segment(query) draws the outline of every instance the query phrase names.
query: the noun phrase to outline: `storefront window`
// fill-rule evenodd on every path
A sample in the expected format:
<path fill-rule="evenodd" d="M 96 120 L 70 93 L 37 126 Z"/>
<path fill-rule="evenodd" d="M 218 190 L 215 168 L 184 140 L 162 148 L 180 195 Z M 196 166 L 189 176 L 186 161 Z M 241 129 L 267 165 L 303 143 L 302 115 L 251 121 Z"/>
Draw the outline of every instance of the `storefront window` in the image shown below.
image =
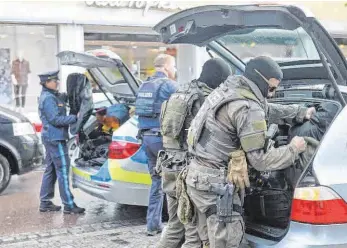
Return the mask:
<path fill-rule="evenodd" d="M 37 25 L 16 25 L 0 24 L 0 104 L 25 109 L 25 113 L 37 111 L 37 99 L 40 93 L 41 89 L 39 82 L 38 74 L 44 72 L 58 69 L 57 59 L 55 56 L 57 53 L 57 30 L 55 26 Z"/>
<path fill-rule="evenodd" d="M 155 36 L 134 34 L 109 34 L 99 38 L 97 35 L 85 34 L 85 51 L 90 50 L 103 48 L 104 49 L 108 49 L 114 52 L 119 56 L 120 56 L 129 69 L 135 76 L 137 78 L 141 80 L 145 80 L 154 73 L 155 69 L 153 64 L 155 57 L 161 53 L 169 54 L 176 57 L 176 47 L 171 47 L 157 41 L 158 37 Z M 98 40 L 96 39 L 103 39 L 104 40 Z"/>

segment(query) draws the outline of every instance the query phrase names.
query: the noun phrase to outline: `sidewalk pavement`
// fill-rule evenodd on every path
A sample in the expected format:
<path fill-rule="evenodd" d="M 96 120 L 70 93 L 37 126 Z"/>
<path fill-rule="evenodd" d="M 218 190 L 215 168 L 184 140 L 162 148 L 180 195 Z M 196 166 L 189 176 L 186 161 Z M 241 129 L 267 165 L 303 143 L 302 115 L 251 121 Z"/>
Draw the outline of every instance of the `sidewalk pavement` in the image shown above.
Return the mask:
<path fill-rule="evenodd" d="M 141 219 L 136 220 L 109 222 L 87 225 L 80 226 L 69 228 L 57 229 L 46 232 L 25 233 L 6 237 L 0 237 L 0 248 L 47 248 L 45 247 L 54 248 L 109 248 L 113 247 L 132 248 L 154 248 L 156 243 L 160 240 L 160 235 L 153 237 L 146 236 L 146 231 L 145 220 Z"/>

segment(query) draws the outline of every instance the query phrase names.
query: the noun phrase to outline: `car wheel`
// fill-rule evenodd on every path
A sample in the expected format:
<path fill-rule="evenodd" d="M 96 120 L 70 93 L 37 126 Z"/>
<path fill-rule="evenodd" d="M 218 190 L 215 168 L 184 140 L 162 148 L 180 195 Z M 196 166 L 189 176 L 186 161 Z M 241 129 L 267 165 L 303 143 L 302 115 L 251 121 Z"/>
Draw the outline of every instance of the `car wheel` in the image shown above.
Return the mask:
<path fill-rule="evenodd" d="M 1 193 L 6 189 L 9 184 L 11 177 L 10 169 L 10 165 L 8 161 L 4 156 L 0 154 L 0 193 Z"/>

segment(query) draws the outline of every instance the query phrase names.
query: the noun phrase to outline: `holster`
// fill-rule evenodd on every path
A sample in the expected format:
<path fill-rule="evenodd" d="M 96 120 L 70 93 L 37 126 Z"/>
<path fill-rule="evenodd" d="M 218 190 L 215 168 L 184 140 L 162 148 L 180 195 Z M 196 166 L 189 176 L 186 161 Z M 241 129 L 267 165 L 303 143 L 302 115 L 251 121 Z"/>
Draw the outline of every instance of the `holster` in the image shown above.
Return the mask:
<path fill-rule="evenodd" d="M 169 151 L 161 151 L 158 153 L 157 164 L 156 169 L 158 173 L 161 173 L 162 177 L 162 187 L 164 192 L 169 195 L 175 197 L 176 184 L 176 180 L 180 172 L 187 166 L 187 162 L 186 156 L 187 152 L 181 151 Z"/>
<path fill-rule="evenodd" d="M 235 187 L 232 183 L 228 183 L 223 186 L 219 184 L 211 184 L 211 191 L 217 194 L 218 196 L 215 210 L 216 212 L 215 213 L 218 217 L 220 221 L 222 221 L 226 223 L 230 223 L 232 220 L 233 211 L 239 212 L 240 210 L 241 209 L 237 209 L 236 205 L 233 204 L 233 196 Z M 207 218 L 211 215 L 213 214 L 214 208 L 212 207 L 213 208 L 209 208 L 206 214 Z"/>
<path fill-rule="evenodd" d="M 169 157 L 165 150 L 160 150 L 158 153 L 157 158 L 156 167 L 156 171 L 159 175 L 162 171 L 162 167 L 164 166 L 166 167 L 171 162 L 172 158 Z"/>

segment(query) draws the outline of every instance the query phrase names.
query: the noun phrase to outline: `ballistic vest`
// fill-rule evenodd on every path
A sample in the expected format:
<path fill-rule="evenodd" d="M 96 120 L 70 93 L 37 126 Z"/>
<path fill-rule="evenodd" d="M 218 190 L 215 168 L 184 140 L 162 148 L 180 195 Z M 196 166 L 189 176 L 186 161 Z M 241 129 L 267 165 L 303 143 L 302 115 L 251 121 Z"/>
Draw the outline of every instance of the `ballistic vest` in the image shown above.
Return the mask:
<path fill-rule="evenodd" d="M 135 108 L 135 113 L 139 118 L 139 129 L 144 129 L 159 128 L 160 126 L 159 122 L 159 118 L 161 110 L 161 106 L 164 101 L 160 99 L 159 94 L 160 94 L 160 90 L 165 81 L 161 77 L 152 81 L 145 82 L 140 88 L 136 99 Z"/>
<path fill-rule="evenodd" d="M 233 101 L 248 99 L 260 103 L 254 94 L 250 91 L 246 89 L 232 87 L 234 80 L 243 80 L 238 76 L 234 77 L 230 77 L 209 95 L 205 100 L 197 115 L 193 120 L 189 129 L 187 141 L 189 152 L 196 156 L 215 161 L 226 165 L 229 161 L 231 152 L 240 148 L 240 141 L 231 136 L 229 131 L 219 125 L 216 116 L 219 109 L 226 104 Z"/>
<path fill-rule="evenodd" d="M 160 121 L 161 125 L 161 131 L 163 138 L 163 145 L 166 150 L 170 149 L 175 150 L 180 150 L 185 151 L 188 149 L 186 141 L 188 129 L 194 117 L 193 108 L 194 103 L 197 107 L 201 107 L 203 103 L 205 98 L 204 93 L 201 88 L 207 86 L 199 82 L 194 80 L 188 84 L 183 85 L 171 96 L 169 100 L 165 101 L 162 106 Z M 199 101 L 198 103 L 195 101 Z"/>

